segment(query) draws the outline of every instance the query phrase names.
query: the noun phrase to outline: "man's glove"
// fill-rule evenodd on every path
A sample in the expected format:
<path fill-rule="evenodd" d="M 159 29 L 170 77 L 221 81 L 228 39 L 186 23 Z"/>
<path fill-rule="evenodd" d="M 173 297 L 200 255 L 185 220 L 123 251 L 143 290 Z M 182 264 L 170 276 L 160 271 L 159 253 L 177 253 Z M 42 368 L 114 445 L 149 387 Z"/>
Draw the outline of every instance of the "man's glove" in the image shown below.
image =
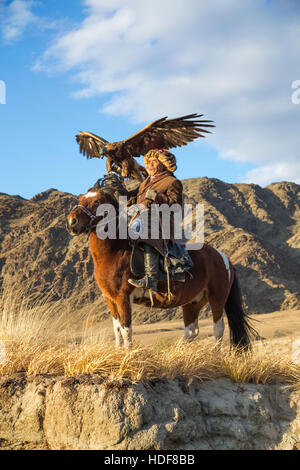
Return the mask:
<path fill-rule="evenodd" d="M 146 199 L 154 201 L 156 200 L 157 192 L 153 190 L 150 189 L 146 191 L 145 197 Z"/>

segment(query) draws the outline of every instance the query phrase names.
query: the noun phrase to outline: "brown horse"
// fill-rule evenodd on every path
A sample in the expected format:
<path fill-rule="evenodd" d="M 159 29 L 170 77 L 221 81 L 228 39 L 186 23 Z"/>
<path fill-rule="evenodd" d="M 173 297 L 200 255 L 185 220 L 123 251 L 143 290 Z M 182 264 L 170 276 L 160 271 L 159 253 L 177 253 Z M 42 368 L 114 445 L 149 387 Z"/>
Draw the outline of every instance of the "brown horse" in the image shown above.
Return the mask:
<path fill-rule="evenodd" d="M 208 302 L 211 308 L 213 319 L 213 328 L 216 341 L 221 340 L 224 332 L 224 311 L 227 316 L 230 332 L 231 345 L 238 347 L 249 347 L 251 335 L 256 333 L 250 324 L 248 316 L 243 310 L 239 286 L 235 270 L 228 258 L 223 253 L 205 243 L 201 249 L 189 251 L 194 264 L 190 271 L 192 276 L 184 282 L 171 281 L 171 299 L 167 295 L 167 285 L 166 281 L 160 281 L 158 285 L 160 292 L 153 292 L 154 307 L 167 309 L 182 306 L 184 325 L 184 340 L 192 340 L 199 334 L 198 321 L 199 312 Z M 116 345 L 120 346 L 122 342 L 126 348 L 130 348 L 132 341 L 132 304 L 136 304 L 151 306 L 148 290 L 134 287 L 128 283 L 128 279 L 133 277 L 130 266 L 131 247 L 127 239 L 112 238 L 100 239 L 96 233 L 96 226 L 102 217 L 95 216 L 98 206 L 102 204 L 112 204 L 117 211 L 118 203 L 113 193 L 106 189 L 93 189 L 79 198 L 79 204 L 70 213 L 67 218 L 67 228 L 72 235 L 89 234 L 90 249 L 94 264 L 94 275 L 97 283 L 104 296 L 110 310 L 112 317 L 116 341 Z"/>

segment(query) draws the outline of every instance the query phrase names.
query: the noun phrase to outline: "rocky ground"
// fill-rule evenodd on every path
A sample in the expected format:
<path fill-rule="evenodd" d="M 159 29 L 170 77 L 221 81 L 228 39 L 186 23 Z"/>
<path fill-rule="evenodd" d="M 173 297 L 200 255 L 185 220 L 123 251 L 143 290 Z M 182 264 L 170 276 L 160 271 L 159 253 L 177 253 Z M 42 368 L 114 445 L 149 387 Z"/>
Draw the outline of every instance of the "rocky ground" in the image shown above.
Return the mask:
<path fill-rule="evenodd" d="M 116 450 L 293 450 L 300 449 L 300 388 L 285 384 L 261 385 L 246 383 L 237 383 L 225 378 L 209 381 L 192 381 L 157 379 L 151 382 L 132 384 L 125 380 L 112 382 L 97 375 L 78 375 L 71 377 L 42 374 L 32 376 L 22 373 L 0 376 L 0 449 L 27 450 L 45 449 L 50 450 L 75 450 L 79 449 Z M 300 333 L 299 310 L 253 315 L 260 322 L 255 325 L 261 337 L 256 346 L 290 357 L 296 352 L 293 346 L 298 341 L 298 361 L 300 361 Z M 174 320 L 148 324 L 134 324 L 134 341 L 143 345 L 177 341 L 182 335 L 182 321 Z M 91 325 L 84 335 L 100 333 L 109 342 L 114 340 L 111 319 Z M 206 338 L 213 343 L 211 318 L 202 318 L 199 323 L 200 329 L 200 341 Z M 223 341 L 228 342 L 228 327 Z"/>
<path fill-rule="evenodd" d="M 0 377 L 0 449 L 28 449 L 77 450 L 83 449 L 102 450 L 257 450 L 290 450 L 299 448 L 300 434 L 300 392 L 280 385 L 259 385 L 234 383 L 227 379 L 221 379 L 211 382 L 194 382 L 188 386 L 178 380 L 167 380 L 144 384 L 109 384 L 96 377 L 85 376 L 73 377 L 39 377 L 27 378 L 20 373 L 11 377 Z"/>

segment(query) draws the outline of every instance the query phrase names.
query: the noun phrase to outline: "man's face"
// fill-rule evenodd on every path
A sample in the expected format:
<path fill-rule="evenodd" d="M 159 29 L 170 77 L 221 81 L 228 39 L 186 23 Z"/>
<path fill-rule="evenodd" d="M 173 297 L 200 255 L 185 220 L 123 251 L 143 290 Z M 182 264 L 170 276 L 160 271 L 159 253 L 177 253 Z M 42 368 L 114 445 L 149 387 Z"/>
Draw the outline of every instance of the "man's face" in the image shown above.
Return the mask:
<path fill-rule="evenodd" d="M 145 162 L 145 167 L 147 171 L 149 176 L 153 176 L 158 173 L 159 173 L 164 170 L 164 165 L 162 165 L 160 161 L 156 158 L 153 158 Z"/>

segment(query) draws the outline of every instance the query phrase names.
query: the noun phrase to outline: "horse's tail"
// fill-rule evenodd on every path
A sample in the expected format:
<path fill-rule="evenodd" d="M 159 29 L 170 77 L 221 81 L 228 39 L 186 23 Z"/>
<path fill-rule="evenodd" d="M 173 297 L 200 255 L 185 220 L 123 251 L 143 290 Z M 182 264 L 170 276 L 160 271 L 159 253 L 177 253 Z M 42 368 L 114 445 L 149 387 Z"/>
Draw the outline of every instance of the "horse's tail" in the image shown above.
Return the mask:
<path fill-rule="evenodd" d="M 227 316 L 230 332 L 230 342 L 232 346 L 242 348 L 249 349 L 251 345 L 251 337 L 258 335 L 255 329 L 251 326 L 248 314 L 244 311 L 241 292 L 238 280 L 235 269 L 234 270 L 234 278 L 232 286 L 227 300 L 225 306 L 225 311 Z"/>

